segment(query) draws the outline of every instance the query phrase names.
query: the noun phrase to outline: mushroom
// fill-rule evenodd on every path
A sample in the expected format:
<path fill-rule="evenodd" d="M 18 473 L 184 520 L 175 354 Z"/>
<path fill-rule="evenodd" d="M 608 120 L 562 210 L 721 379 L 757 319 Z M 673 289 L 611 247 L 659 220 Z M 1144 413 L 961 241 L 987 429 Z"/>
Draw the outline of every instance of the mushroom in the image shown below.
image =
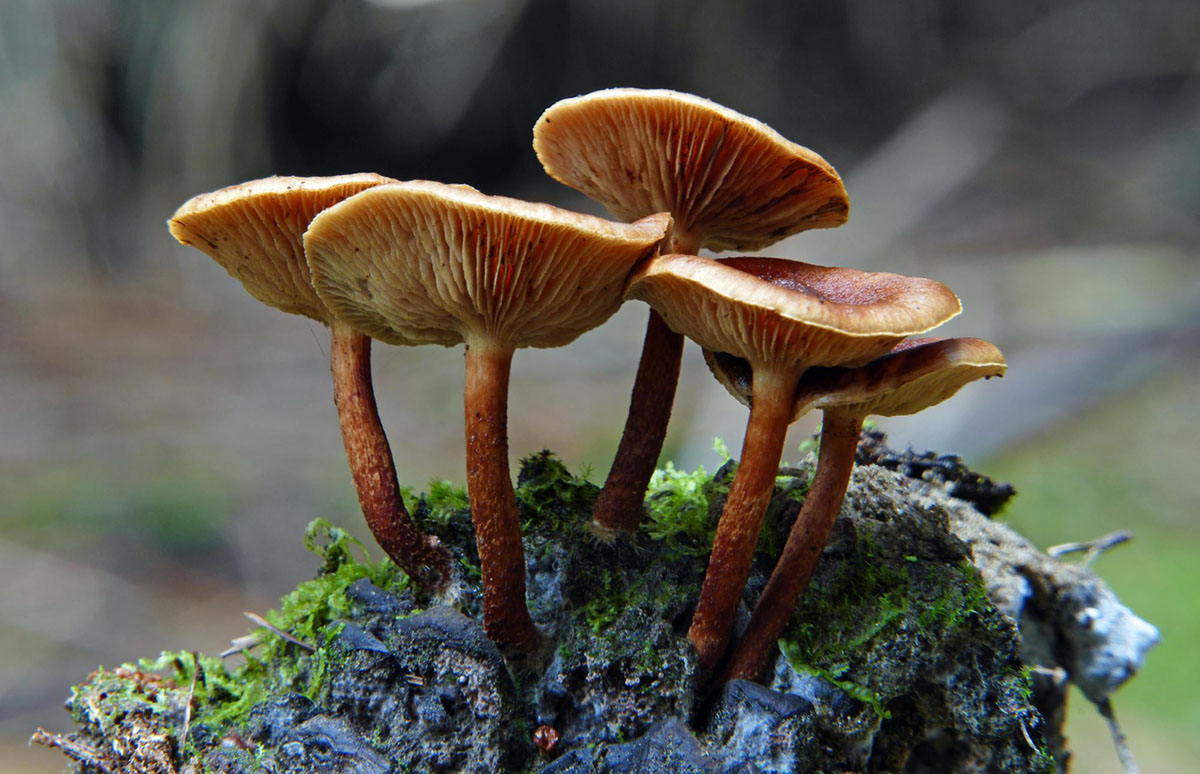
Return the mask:
<path fill-rule="evenodd" d="M 891 416 L 913 414 L 944 401 L 972 380 L 1002 376 L 1006 369 L 1004 357 L 992 343 L 974 338 L 905 340 L 887 354 L 859 368 L 812 368 L 803 375 L 795 392 L 794 413 L 797 417 L 815 407 L 824 410 L 817 471 L 775 568 L 754 609 L 750 623 L 725 672 L 724 678 L 758 679 L 799 598 L 809 582 L 841 506 L 850 479 L 863 420 L 869 415 Z M 727 356 L 705 355 L 718 378 L 737 397 L 745 402 L 751 397 L 745 390 L 745 364 Z"/>
<path fill-rule="evenodd" d="M 753 552 L 777 470 L 788 425 L 793 420 L 794 394 L 801 376 L 812 366 L 860 366 L 887 352 L 907 336 L 934 328 L 962 311 L 957 297 L 941 283 L 926 279 L 821 266 L 774 258 L 732 258 L 716 260 L 684 255 L 666 255 L 645 266 L 632 276 L 626 296 L 645 300 L 662 315 L 667 325 L 711 350 L 746 359 L 752 372 L 749 419 L 739 464 L 716 533 L 703 586 L 689 634 L 704 668 L 715 668 L 727 644 L 737 606 L 750 571 Z"/>
<path fill-rule="evenodd" d="M 169 231 L 180 243 L 201 249 L 240 281 L 251 295 L 267 305 L 323 323 L 331 328 L 331 364 L 335 399 L 343 440 L 359 502 L 372 534 L 390 558 L 409 575 L 433 588 L 449 578 L 449 555 L 436 538 L 423 534 L 409 515 L 403 503 L 391 451 L 376 408 L 371 379 L 370 337 L 338 319 L 314 292 L 301 237 L 316 213 L 365 189 L 395 181 L 379 175 L 366 173 L 329 177 L 273 177 L 247 182 L 194 197 L 182 205 L 169 220 Z"/>
<path fill-rule="evenodd" d="M 521 651 L 530 651 L 540 638 L 525 603 L 525 568 L 517 507 L 509 470 L 507 432 L 507 392 L 512 354 L 517 347 L 560 347 L 604 321 L 618 309 L 627 276 L 636 264 L 654 255 L 671 222 L 668 215 L 660 214 L 626 225 L 549 206 L 485 195 L 468 187 L 417 181 L 374 187 L 315 217 L 304 239 L 318 295 L 342 318 L 383 341 L 466 346 L 465 418 L 468 489 L 483 579 L 485 629 L 494 642 Z"/>
<path fill-rule="evenodd" d="M 630 221 L 662 210 L 672 213 L 675 225 L 665 252 L 697 254 L 702 246 L 716 251 L 759 249 L 801 230 L 839 226 L 847 220 L 847 195 L 836 171 L 815 152 L 789 141 L 763 123 L 702 98 L 672 90 L 607 89 L 556 103 L 544 112 L 534 127 L 534 149 L 548 174 L 601 203 L 617 217 Z M 683 341 L 652 308 L 623 433 L 613 465 L 594 509 L 594 522 L 605 528 L 635 531 L 641 519 L 643 498 L 663 445 L 679 374 Z"/>

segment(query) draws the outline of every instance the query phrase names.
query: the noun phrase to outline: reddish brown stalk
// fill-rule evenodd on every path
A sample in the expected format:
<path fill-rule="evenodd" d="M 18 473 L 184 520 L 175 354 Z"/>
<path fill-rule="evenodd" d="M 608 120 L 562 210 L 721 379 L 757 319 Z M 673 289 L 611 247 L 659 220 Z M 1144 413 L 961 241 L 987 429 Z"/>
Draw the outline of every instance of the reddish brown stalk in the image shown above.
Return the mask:
<path fill-rule="evenodd" d="M 853 468 L 863 417 L 827 410 L 824 414 L 818 464 L 811 486 L 775 568 L 754 610 L 749 626 L 720 682 L 735 678 L 755 680 L 760 678 L 791 615 L 801 594 L 807 588 L 841 507 Z"/>
<path fill-rule="evenodd" d="M 484 625 L 488 636 L 500 646 L 526 652 L 533 650 L 540 638 L 526 605 L 525 565 L 518 510 L 509 471 L 507 431 L 507 400 L 512 351 L 506 348 L 468 343 L 466 349 L 466 376 L 464 397 L 468 491 L 482 575 L 484 599 Z"/>
<path fill-rule="evenodd" d="M 720 660 L 728 643 L 737 607 L 750 571 L 754 550 L 768 502 L 771 496 L 792 411 L 792 399 L 797 377 L 775 374 L 764 368 L 755 370 L 750 415 L 738 468 L 719 522 L 696 611 L 688 635 L 697 650 L 701 667 L 712 670 Z"/>
<path fill-rule="evenodd" d="M 684 340 L 682 335 L 671 330 L 657 311 L 651 308 L 641 356 L 632 391 L 628 416 L 612 467 L 593 509 L 593 521 L 601 527 L 636 532 L 642 519 L 645 494 L 664 444 L 679 378 Z M 675 234 L 670 242 L 669 251 L 693 254 L 699 250 L 699 240 L 689 235 Z"/>
<path fill-rule="evenodd" d="M 593 520 L 601 527 L 636 532 L 642 518 L 645 493 L 664 443 L 679 376 L 683 347 L 683 336 L 670 330 L 658 312 L 651 309 L 641 357 L 632 393 L 627 420 L 613 465 L 594 507 Z"/>
<path fill-rule="evenodd" d="M 436 539 L 421 532 L 404 506 L 389 444 L 378 415 L 372 384 L 370 357 L 371 337 L 336 322 L 332 326 L 331 359 L 335 401 L 348 460 L 361 508 L 373 536 L 389 557 L 409 575 L 430 588 L 435 588 L 449 579 L 449 555 Z"/>

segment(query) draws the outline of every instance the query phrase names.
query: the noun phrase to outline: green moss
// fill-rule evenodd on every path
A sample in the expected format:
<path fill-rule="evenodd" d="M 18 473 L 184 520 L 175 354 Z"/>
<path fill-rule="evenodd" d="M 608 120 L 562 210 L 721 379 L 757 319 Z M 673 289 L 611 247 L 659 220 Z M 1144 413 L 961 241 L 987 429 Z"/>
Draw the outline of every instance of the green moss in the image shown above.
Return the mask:
<path fill-rule="evenodd" d="M 649 483 L 645 502 L 646 515 L 641 528 L 652 540 L 664 542 L 672 558 L 708 556 L 717 524 L 711 515 L 712 506 L 717 499 L 726 496 L 736 467 L 723 440 L 717 437 L 713 444 L 714 450 L 722 460 L 721 476 L 710 475 L 702 465 L 691 472 L 681 471 L 670 461 L 654 472 Z"/>
<path fill-rule="evenodd" d="M 407 576 L 388 559 L 371 562 L 364 546 L 344 529 L 334 526 L 324 519 L 315 519 L 307 528 L 304 539 L 305 547 L 323 559 L 318 578 L 301 583 L 281 599 L 280 609 L 269 612 L 265 617 L 272 625 L 313 646 L 321 641 L 323 632 L 330 624 L 348 614 L 349 607 L 344 590 L 357 580 L 365 578 L 375 585 L 396 593 L 402 593 L 409 585 Z M 275 647 L 287 642 L 271 633 L 266 642 L 265 654 L 274 655 Z M 361 560 L 354 558 L 352 547 L 357 547 L 363 556 Z"/>
<path fill-rule="evenodd" d="M 664 542 L 676 556 L 705 556 L 710 549 L 715 529 L 708 515 L 710 504 L 713 494 L 712 478 L 701 465 L 691 473 L 678 470 L 671 461 L 664 468 L 656 470 L 650 481 L 646 500 L 647 510 L 642 529 L 652 539 Z"/>
<path fill-rule="evenodd" d="M 849 696 L 871 707 L 878 716 L 885 719 L 891 718 L 891 712 L 884 707 L 884 699 L 879 694 L 864 686 L 847 679 L 843 679 L 850 665 L 844 663 L 834 664 L 829 669 L 814 667 L 805 663 L 805 655 L 795 643 L 785 641 L 780 643 L 781 650 L 787 659 L 796 666 L 797 671 L 815 675 L 822 678 L 835 685 Z"/>
<path fill-rule="evenodd" d="M 854 552 L 839 563 L 827 563 L 801 600 L 780 646 L 793 668 L 827 678 L 883 715 L 898 671 L 880 666 L 894 655 L 887 652 L 888 643 L 907 641 L 916 652 L 941 652 L 951 643 L 969 638 L 973 626 L 1001 626 L 1000 617 L 988 600 L 982 577 L 971 564 L 924 559 L 914 556 L 889 557 L 875 542 L 873 532 L 861 531 Z"/>
<path fill-rule="evenodd" d="M 944 583 L 944 594 L 931 600 L 919 611 L 918 622 L 926 629 L 940 629 L 943 633 L 950 634 L 960 631 L 968 625 L 971 617 L 991 609 L 986 593 L 986 586 L 982 577 L 977 568 L 965 562 L 957 566 L 958 571 L 962 576 L 962 583 Z M 985 616 L 984 620 L 988 622 L 995 620 L 993 616 Z"/>
<path fill-rule="evenodd" d="M 193 680 L 197 723 L 215 730 L 244 724 L 252 708 L 268 697 L 286 691 L 300 692 L 313 700 L 319 694 L 328 671 L 330 654 L 325 644 L 340 628 L 339 620 L 350 614 L 345 588 L 362 578 L 394 593 L 402 593 L 409 585 L 408 577 L 389 560 L 371 562 L 364 546 L 346 531 L 320 518 L 309 524 L 304 537 L 304 546 L 322 559 L 319 577 L 303 582 L 281 599 L 280 607 L 264 615 L 269 624 L 311 647 L 311 652 L 265 628 L 258 631 L 257 647 L 245 652 L 246 662 L 230 672 L 219 658 L 182 652 L 164 652 L 156 659 L 143 659 L 140 668 L 164 673 L 176 690 L 192 690 Z M 362 559 L 354 556 L 356 548 Z"/>
<path fill-rule="evenodd" d="M 185 652 L 164 652 L 156 659 L 142 659 L 139 663 L 140 669 L 164 674 L 185 702 L 188 692 L 192 692 L 193 707 L 197 723 L 215 729 L 242 723 L 253 707 L 270 695 L 270 687 L 263 679 L 248 679 L 247 669 L 243 667 L 231 673 L 220 658 Z"/>
<path fill-rule="evenodd" d="M 421 507 L 423 501 L 427 511 L 427 526 L 444 527 L 453 516 L 469 513 L 470 504 L 466 488 L 447 480 L 433 479 L 428 482 L 428 492 L 418 496 L 414 495 L 411 488 L 405 488 L 404 495 L 406 505 L 410 512 L 416 513 Z"/>
<path fill-rule="evenodd" d="M 516 493 L 522 520 L 522 527 L 525 534 L 550 531 L 561 534 L 562 530 L 576 531 L 586 526 L 599 491 L 598 487 L 584 477 L 572 475 L 551 451 L 544 450 L 522 458 Z"/>
<path fill-rule="evenodd" d="M 647 517 L 640 532 L 600 541 L 589 527 L 598 488 L 585 477 L 572 474 L 553 454 L 544 451 L 523 459 L 516 492 L 528 554 L 539 572 L 560 571 L 537 597 L 535 615 L 556 629 L 563 679 L 615 683 L 626 715 L 612 719 L 613 734 L 641 732 L 640 717 L 687 714 L 695 699 L 693 652 L 683 633 L 689 610 L 698 593 L 721 502 L 727 495 L 736 464 L 730 459 L 712 476 L 703 467 L 688 473 L 669 465 L 655 474 L 647 498 Z M 976 635 L 1003 624 L 987 599 L 981 575 L 949 548 L 924 542 L 926 535 L 895 530 L 909 541 L 902 546 L 888 539 L 897 520 L 865 514 L 854 520 L 853 536 L 837 548 L 837 561 L 822 562 L 779 647 L 797 670 L 823 677 L 885 719 L 890 718 L 889 701 L 923 688 L 904 660 L 1000 640 Z M 345 589 L 362 578 L 397 595 L 409 591 L 409 579 L 389 561 L 372 562 L 363 546 L 344 530 L 318 519 L 305 532 L 305 546 L 320 558 L 319 576 L 296 586 L 265 619 L 304 645 L 261 628 L 244 664 L 230 671 L 219 658 L 167 652 L 140 667 L 165 673 L 157 694 L 135 685 L 104 689 L 115 699 L 100 722 L 111 724 L 133 705 L 172 719 L 193 691 L 193 727 L 217 734 L 246 723 L 253 708 L 272 696 L 291 691 L 320 702 L 341 652 L 326 646 L 352 612 Z M 479 576 L 466 489 L 446 481 L 431 481 L 427 495 L 404 494 L 416 519 L 456 550 L 468 580 Z M 808 468 L 777 477 L 758 549 L 775 555 L 809 489 Z M 997 687 L 996 712 L 1020 719 L 1028 709 L 1030 680 L 1017 666 L 987 685 Z M 518 689 L 535 690 L 529 675 L 516 674 Z"/>
<path fill-rule="evenodd" d="M 644 589 L 629 585 L 625 574 L 610 568 L 604 568 L 594 576 L 596 583 L 592 584 L 593 594 L 580 608 L 580 612 L 594 634 L 600 634 L 616 623 L 623 613 L 633 607 L 643 595 Z"/>
<path fill-rule="evenodd" d="M 678 470 L 671 461 L 653 474 L 647 491 L 646 514 L 642 528 L 648 537 L 665 544 L 672 559 L 708 556 L 716 530 L 719 515 L 713 508 L 727 495 L 737 469 L 737 462 L 729 456 L 729 450 L 721 439 L 715 439 L 713 448 L 724 461 L 716 473 L 710 475 L 702 465 L 690 472 Z M 760 553 L 774 557 L 780 553 L 787 535 L 787 528 L 807 493 L 810 481 L 807 473 L 802 476 L 783 475 L 776 478 L 776 491 L 765 514 L 756 549 Z"/>
<path fill-rule="evenodd" d="M 68 703 L 74 720 L 81 727 L 94 726 L 103 734 L 108 734 L 128 715 L 147 714 L 164 719 L 170 718 L 179 704 L 173 700 L 173 696 L 168 689 L 173 686 L 164 686 L 154 678 L 147 679 L 134 665 L 125 665 L 114 670 L 99 668 L 89 676 L 88 682 L 71 688 L 71 697 Z"/>

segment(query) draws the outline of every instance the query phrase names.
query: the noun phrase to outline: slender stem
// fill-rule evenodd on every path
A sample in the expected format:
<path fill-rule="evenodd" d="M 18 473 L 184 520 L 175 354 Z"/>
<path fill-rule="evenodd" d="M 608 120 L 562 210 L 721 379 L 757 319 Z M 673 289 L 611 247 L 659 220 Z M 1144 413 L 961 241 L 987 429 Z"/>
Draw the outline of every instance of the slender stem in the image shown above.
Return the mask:
<path fill-rule="evenodd" d="M 651 308 L 641 356 L 631 396 L 629 413 L 612 467 L 593 510 L 593 521 L 604 528 L 636 532 L 642 518 L 645 493 L 663 447 L 679 378 L 683 347 L 683 336 L 670 330 L 659 313 Z M 674 233 L 668 247 L 668 252 L 694 254 L 700 250 L 700 239 L 689 234 Z"/>
<path fill-rule="evenodd" d="M 738 645 L 721 682 L 731 678 L 759 679 L 801 595 L 808 585 L 842 504 L 852 471 L 863 418 L 826 410 L 824 415 L 817 470 L 801 510 L 797 517 L 775 568 L 755 608 L 745 635 Z"/>
<path fill-rule="evenodd" d="M 370 355 L 371 338 L 335 321 L 332 325 L 331 360 L 335 401 L 345 448 L 360 505 L 373 536 L 389 557 L 408 574 L 430 588 L 435 588 L 449 579 L 449 555 L 436 538 L 422 533 L 410 516 L 404 505 L 389 444 L 378 414 L 372 386 Z"/>
<path fill-rule="evenodd" d="M 651 309 L 642 352 L 631 397 L 629 413 L 613 465 L 594 507 L 593 519 L 599 526 L 635 532 L 642 518 L 645 493 L 664 443 L 679 376 L 683 347 L 683 336 L 670 330 L 659 313 Z"/>
<path fill-rule="evenodd" d="M 754 551 L 764 515 L 772 493 L 792 409 L 792 399 L 798 375 L 777 374 L 767 369 L 755 369 L 750 414 L 739 465 L 720 519 L 697 607 L 688 635 L 698 652 L 700 665 L 706 669 L 714 669 L 723 654 L 729 639 L 737 607 L 749 575 Z"/>
<path fill-rule="evenodd" d="M 526 606 L 525 565 L 517 505 L 509 471 L 507 429 L 507 399 L 512 349 L 488 344 L 468 342 L 466 349 L 466 376 L 464 396 L 468 490 L 482 574 L 484 602 L 484 625 L 489 637 L 499 645 L 527 652 L 535 647 L 540 637 Z"/>

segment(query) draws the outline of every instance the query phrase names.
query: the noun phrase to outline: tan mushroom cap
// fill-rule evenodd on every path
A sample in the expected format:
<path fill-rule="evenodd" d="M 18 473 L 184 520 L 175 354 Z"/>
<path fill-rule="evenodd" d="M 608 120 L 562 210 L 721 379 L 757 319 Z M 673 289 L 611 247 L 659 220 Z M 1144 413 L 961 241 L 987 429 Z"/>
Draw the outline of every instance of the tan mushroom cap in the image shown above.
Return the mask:
<path fill-rule="evenodd" d="M 396 181 L 376 174 L 364 173 L 330 177 L 272 177 L 251 181 L 193 197 L 181 206 L 169 220 L 169 231 L 182 244 L 195 247 L 206 253 L 242 283 L 250 294 L 263 303 L 286 312 L 302 315 L 327 324 L 332 315 L 314 291 L 303 248 L 302 235 L 312 219 L 321 211 L 367 188 Z"/>
<path fill-rule="evenodd" d="M 1002 376 L 1008 368 L 1003 354 L 992 343 L 976 338 L 908 340 L 886 355 L 860 368 L 813 369 L 802 377 L 796 395 L 797 405 L 806 404 L 815 409 L 833 409 L 858 416 L 878 415 L 891 416 L 914 414 L 948 399 L 967 384 L 978 379 Z"/>
<path fill-rule="evenodd" d="M 814 409 L 826 410 L 835 409 L 851 415 L 865 417 L 870 415 L 893 416 L 914 414 L 944 401 L 973 380 L 1003 376 L 1007 366 L 1002 353 L 992 343 L 976 338 L 906 339 L 888 353 L 860 367 L 814 367 L 804 372 L 797 386 L 792 421 Z M 752 382 L 749 364 L 745 360 L 722 353 L 704 350 L 705 359 L 716 378 L 738 400 L 749 406 Z"/>
<path fill-rule="evenodd" d="M 847 220 L 848 200 L 842 181 L 831 165 L 813 151 L 785 139 L 769 126 L 705 99 L 671 90 L 608 89 L 558 102 L 545 111 L 534 127 L 534 150 L 550 176 L 598 201 L 620 219 L 633 220 L 662 210 L 674 214 L 676 231 L 688 234 L 710 249 L 747 251 L 763 247 L 802 230 L 839 226 Z"/>
<path fill-rule="evenodd" d="M 369 189 L 316 216 L 304 238 L 316 291 L 337 316 L 381 341 L 453 345 L 471 338 L 503 342 L 512 346 L 562 346 L 605 320 L 619 308 L 625 280 L 637 263 L 655 254 L 672 221 L 665 212 L 631 224 L 620 224 L 542 204 L 486 195 L 471 188 L 428 181 L 414 181 Z"/>
<path fill-rule="evenodd" d="M 961 312 L 960 300 L 945 286 L 933 280 L 823 266 L 775 258 L 730 258 L 717 260 L 678 254 L 661 256 L 641 269 L 631 278 L 626 297 L 644 300 L 659 312 L 670 327 L 698 342 L 704 348 L 744 358 L 754 364 L 790 367 L 862 365 L 887 352 L 905 338 L 934 328 Z"/>

